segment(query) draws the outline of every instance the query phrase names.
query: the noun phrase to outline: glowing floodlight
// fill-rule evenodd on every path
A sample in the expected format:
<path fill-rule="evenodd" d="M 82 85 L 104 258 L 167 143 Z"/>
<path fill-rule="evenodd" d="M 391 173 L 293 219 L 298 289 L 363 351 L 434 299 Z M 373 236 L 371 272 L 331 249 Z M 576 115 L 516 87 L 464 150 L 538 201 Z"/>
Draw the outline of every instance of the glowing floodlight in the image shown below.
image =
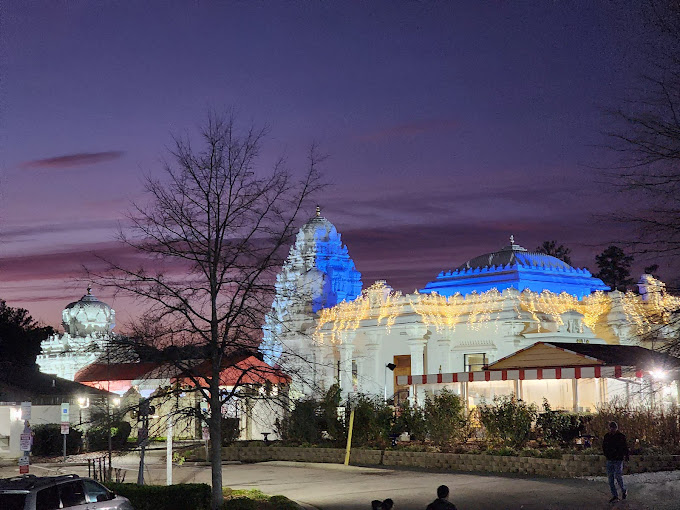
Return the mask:
<path fill-rule="evenodd" d="M 659 369 L 655 369 L 650 371 L 650 374 L 654 379 L 659 380 L 665 380 L 667 377 L 667 372 L 663 370 Z"/>

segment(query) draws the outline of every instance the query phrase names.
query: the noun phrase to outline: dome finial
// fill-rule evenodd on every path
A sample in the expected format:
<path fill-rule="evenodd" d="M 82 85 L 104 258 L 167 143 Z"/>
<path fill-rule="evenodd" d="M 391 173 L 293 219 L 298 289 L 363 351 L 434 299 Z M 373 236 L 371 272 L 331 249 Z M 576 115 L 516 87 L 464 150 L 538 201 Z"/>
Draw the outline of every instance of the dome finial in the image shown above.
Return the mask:
<path fill-rule="evenodd" d="M 511 245 L 514 245 L 515 243 L 514 239 L 514 235 L 510 235 L 510 241 Z"/>
<path fill-rule="evenodd" d="M 316 207 L 316 217 L 321 217 L 321 208 L 318 204 Z"/>
<path fill-rule="evenodd" d="M 92 289 L 91 285 L 88 285 L 87 290 L 87 295 L 92 295 L 91 291 Z"/>

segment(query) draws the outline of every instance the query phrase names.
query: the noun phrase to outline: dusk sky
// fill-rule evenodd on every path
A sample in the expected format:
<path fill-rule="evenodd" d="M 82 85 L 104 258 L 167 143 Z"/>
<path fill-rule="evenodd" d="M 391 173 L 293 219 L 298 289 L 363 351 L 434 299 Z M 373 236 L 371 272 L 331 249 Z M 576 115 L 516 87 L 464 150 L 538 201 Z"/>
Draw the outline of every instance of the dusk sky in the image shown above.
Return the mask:
<path fill-rule="evenodd" d="M 618 196 L 608 192 L 596 167 L 612 164 L 612 155 L 599 148 L 608 122 L 602 110 L 620 104 L 641 72 L 642 20 L 628 3 L 545 1 L 523 2 L 244 2 L 30 2 L 2 1 L 0 16 L 0 297 L 48 324 L 58 325 L 63 306 L 84 294 L 82 265 L 93 262 L 93 253 L 116 254 L 115 230 L 131 200 L 140 199 L 144 174 L 158 175 L 173 134 L 193 133 L 209 109 L 236 108 L 243 123 L 267 124 L 272 128 L 261 158 L 265 168 L 283 153 L 291 168 L 303 168 L 308 145 L 315 141 L 328 156 L 323 168 L 329 186 L 318 198 L 324 214 L 341 232 L 366 286 L 382 278 L 396 289 L 409 292 L 470 258 L 506 245 L 510 234 L 529 250 L 551 238 L 572 248 L 574 265 L 595 270 L 594 258 L 609 242 L 631 234 L 596 217 L 622 207 Z M 130 302 L 93 290 L 117 310 L 120 324 L 130 316 Z"/>

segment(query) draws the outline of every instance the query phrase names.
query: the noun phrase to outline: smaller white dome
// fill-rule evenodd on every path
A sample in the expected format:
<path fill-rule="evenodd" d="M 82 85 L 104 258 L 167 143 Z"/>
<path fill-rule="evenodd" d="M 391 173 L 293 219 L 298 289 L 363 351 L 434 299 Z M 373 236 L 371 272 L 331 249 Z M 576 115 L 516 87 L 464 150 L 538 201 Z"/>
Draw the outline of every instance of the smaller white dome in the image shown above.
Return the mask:
<path fill-rule="evenodd" d="M 91 288 L 88 287 L 87 293 L 78 301 L 68 304 L 62 313 L 62 324 L 66 333 L 74 337 L 84 337 L 93 334 L 109 334 L 115 325 L 115 311 L 107 304 L 99 300 L 91 294 Z"/>

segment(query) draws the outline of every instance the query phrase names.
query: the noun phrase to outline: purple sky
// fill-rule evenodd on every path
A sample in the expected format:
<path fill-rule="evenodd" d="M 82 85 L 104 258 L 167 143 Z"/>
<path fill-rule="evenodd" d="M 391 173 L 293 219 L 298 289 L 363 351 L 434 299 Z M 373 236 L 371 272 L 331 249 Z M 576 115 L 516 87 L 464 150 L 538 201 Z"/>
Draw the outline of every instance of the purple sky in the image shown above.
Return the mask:
<path fill-rule="evenodd" d="M 615 209 L 617 197 L 606 192 L 594 167 L 612 162 L 609 155 L 594 146 L 603 142 L 604 107 L 618 104 L 639 72 L 640 23 L 631 7 L 600 2 L 362 2 L 29 2 L 10 0 L 0 6 L 0 297 L 55 325 L 65 304 L 81 297 L 85 284 L 74 280 L 95 253 L 115 253 L 114 230 L 129 202 L 140 197 L 142 175 L 157 172 L 172 135 L 193 131 L 209 108 L 237 107 L 242 120 L 272 126 L 262 159 L 265 165 L 285 153 L 291 167 L 302 165 L 308 145 L 315 140 L 330 157 L 325 164 L 325 176 L 332 184 L 319 199 L 325 216 L 337 226 L 367 284 L 382 278 L 399 290 L 410 291 L 470 258 L 503 246 L 510 235 L 530 250 L 548 238 L 572 247 L 574 265 L 595 268 L 594 257 L 620 230 L 592 217 Z M 108 297 L 124 321 L 130 303 Z"/>

